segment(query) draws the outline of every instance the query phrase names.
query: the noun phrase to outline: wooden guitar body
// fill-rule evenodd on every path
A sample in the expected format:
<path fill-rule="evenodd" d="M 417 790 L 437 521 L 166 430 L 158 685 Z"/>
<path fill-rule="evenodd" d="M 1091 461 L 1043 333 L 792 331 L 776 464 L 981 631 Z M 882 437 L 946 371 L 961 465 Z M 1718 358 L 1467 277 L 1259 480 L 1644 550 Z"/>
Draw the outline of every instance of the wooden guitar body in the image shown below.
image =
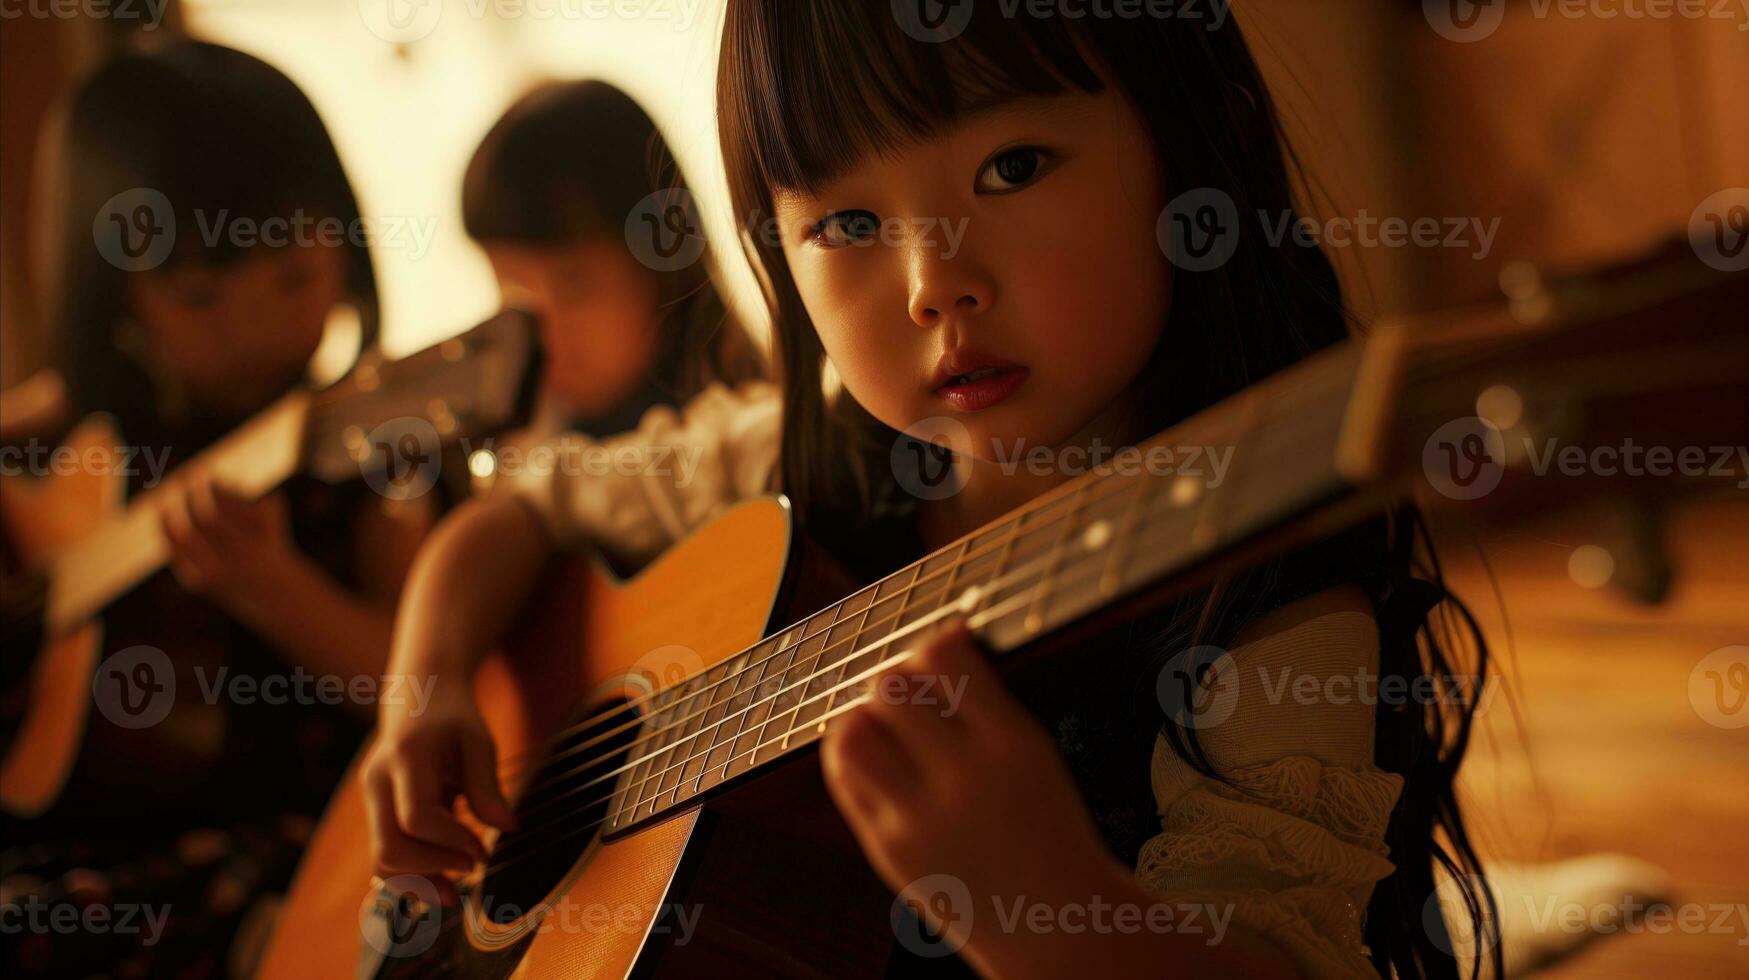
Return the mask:
<path fill-rule="evenodd" d="M 402 875 L 388 890 L 372 879 L 368 829 L 358 779 L 348 778 L 334 797 L 295 880 L 260 973 L 265 978 L 368 976 L 617 977 L 636 975 L 852 976 L 882 967 L 893 938 L 886 917 L 891 898 L 869 869 L 831 806 L 810 757 L 605 844 L 583 819 L 544 834 L 561 838 L 552 848 L 540 848 L 541 820 L 525 790 L 546 766 L 516 767 L 524 753 L 539 752 L 546 737 L 620 699 L 637 699 L 722 662 L 777 627 L 791 605 L 808 603 L 819 567 L 795 542 L 787 505 L 775 497 L 742 504 L 678 545 L 630 581 L 617 582 L 593 563 L 563 560 L 528 606 L 508 654 L 493 654 L 481 667 L 475 687 L 523 828 L 492 843 L 493 856 L 518 854 L 529 859 L 512 875 L 465 880 L 462 905 L 408 918 L 393 897 L 406 887 L 432 904 L 421 882 Z M 578 763 L 575 756 L 553 760 L 553 770 Z M 562 757 L 563 743 L 546 751 Z"/>
<path fill-rule="evenodd" d="M 46 809 L 63 787 L 77 759 L 93 702 L 91 694 L 102 634 L 100 624 L 92 622 L 46 644 L 41 650 L 26 693 L 30 706 L 10 741 L 32 747 L 27 752 L 6 752 L 0 763 L 0 810 L 33 815 Z M 70 548 L 122 507 L 126 496 L 125 476 L 101 473 L 102 467 L 75 466 L 70 473 L 0 480 L 0 528 L 16 562 L 26 569 Z M 65 445 L 82 459 L 115 452 L 120 439 L 106 418 L 97 415 L 81 423 L 68 436 Z"/>
<path fill-rule="evenodd" d="M 43 818 L 59 801 L 76 811 L 81 805 L 64 797 L 70 783 L 100 792 L 153 787 L 169 798 L 200 784 L 205 764 L 217 755 L 223 738 L 223 710 L 192 697 L 171 697 L 167 719 L 106 727 L 88 710 L 110 679 L 93 680 L 101 661 L 129 638 L 142 637 L 160 650 L 153 682 L 193 681 L 193 669 L 223 664 L 229 646 L 222 618 L 159 574 L 170 559 L 155 500 L 162 489 L 147 482 L 129 500 L 128 477 L 141 467 L 144 452 L 168 452 L 170 447 L 124 447 L 114 418 L 97 413 L 80 422 L 48 457 L 47 473 L 0 478 L 0 538 L 11 558 L 0 595 L 0 637 L 7 643 L 0 669 L 8 730 L 0 733 L 0 817 Z M 296 387 L 179 465 L 200 469 L 244 497 L 259 498 L 298 474 L 334 485 L 361 479 L 393 500 L 425 493 L 443 447 L 465 436 L 496 432 L 525 415 L 534 390 L 534 326 L 526 314 L 507 310 L 467 332 L 393 362 L 372 354 L 343 379 L 319 391 Z M 153 613 L 139 624 L 111 619 L 107 651 L 99 618 L 115 613 L 114 605 L 137 592 L 132 611 Z M 81 770 L 81 759 L 116 757 L 97 774 Z M 115 678 L 122 705 L 137 704 L 124 676 Z M 117 736 L 85 751 L 101 732 Z"/>

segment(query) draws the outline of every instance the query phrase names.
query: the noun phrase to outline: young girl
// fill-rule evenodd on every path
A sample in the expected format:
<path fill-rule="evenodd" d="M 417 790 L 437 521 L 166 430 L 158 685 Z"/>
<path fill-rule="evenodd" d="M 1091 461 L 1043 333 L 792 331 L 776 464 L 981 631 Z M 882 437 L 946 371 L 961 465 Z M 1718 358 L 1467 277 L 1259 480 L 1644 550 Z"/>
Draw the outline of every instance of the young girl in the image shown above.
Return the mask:
<path fill-rule="evenodd" d="M 755 376 L 761 367 L 745 334 L 728 321 L 701 261 L 662 275 L 641 264 L 627 247 L 624 223 L 663 185 L 669 155 L 652 120 L 632 98 L 607 82 L 591 80 L 544 84 L 517 101 L 491 128 L 471 159 L 464 179 L 462 208 L 465 230 L 484 249 L 499 285 L 504 305 L 528 309 L 538 317 L 544 364 L 543 385 L 530 431 L 549 436 L 567 430 L 602 436 L 630 430 L 656 404 L 678 405 L 712 378 L 734 382 Z"/>
<path fill-rule="evenodd" d="M 944 35 L 895 18 L 896 6 L 735 1 L 727 6 L 717 111 L 735 215 L 751 217 L 752 259 L 766 278 L 784 394 L 780 483 L 811 530 L 873 576 L 949 543 L 1074 475 L 1002 465 L 1021 446 L 1076 451 L 1130 445 L 1346 335 L 1335 276 L 1318 251 L 1240 234 L 1231 259 L 1208 272 L 1174 268 L 1155 231 L 1169 199 L 1200 187 L 1225 192 L 1241 214 L 1291 214 L 1290 180 L 1273 106 L 1236 25 L 1178 19 L 1010 17 L 982 6 Z M 910 895 L 971 967 L 993 976 L 1070 976 L 1090 964 L 1119 976 L 1456 976 L 1452 942 L 1434 897 L 1436 863 L 1460 878 L 1478 871 L 1451 789 L 1471 725 L 1463 689 L 1397 710 L 1362 699 L 1269 703 L 1260 685 L 1242 684 L 1229 721 L 1200 731 L 1153 699 L 1162 669 L 1198 676 L 1187 650 L 1218 645 L 1245 674 L 1437 679 L 1458 674 L 1427 614 L 1444 597 L 1435 565 L 1411 575 L 1418 525 L 1408 510 L 1247 572 L 1087 646 L 1025 709 L 985 664 L 964 628 L 945 628 L 891 675 L 967 681 L 960 709 L 881 696 L 846 714 L 821 747 L 827 785 L 874 866 L 897 892 Z M 460 692 L 441 730 L 387 716 L 370 785 L 385 870 L 463 867 L 482 850 L 440 802 L 459 790 L 489 823 L 509 824 L 478 718 Z M 534 572 L 524 555 L 478 554 L 501 579 L 486 616 L 460 601 L 471 578 L 432 567 L 405 602 L 395 659 L 464 672 Z M 968 931 L 916 891 L 939 875 L 958 880 L 981 913 L 1022 902 L 1085 918 L 1093 908 L 1199 904 L 1230 923 L 1218 942 L 1207 931 L 998 928 L 981 914 Z M 954 495 L 910 499 L 889 462 L 898 433 L 943 416 L 964 428 L 952 457 Z M 1467 893 L 1459 923 L 1487 951 L 1487 896 Z M 505 527 L 589 508 L 578 492 L 505 519 Z M 703 426 L 678 436 L 745 461 L 731 435 Z M 1472 683 L 1484 680 L 1485 654 L 1478 635 Z"/>
<path fill-rule="evenodd" d="M 501 441 L 479 498 L 460 505 L 438 525 L 414 567 L 394 663 L 438 678 L 432 702 L 417 714 L 382 708 L 382 734 L 365 769 L 381 865 L 386 868 L 436 869 L 477 851 L 472 837 L 442 808 L 446 788 L 466 779 L 479 814 L 505 824 L 511 817 L 492 780 L 490 747 L 468 690 L 469 665 L 517 610 L 550 552 L 589 539 L 605 543 L 604 558 L 629 571 L 706 517 L 716 502 L 758 492 L 767 482 L 775 452 L 779 401 L 745 332 L 731 319 L 711 283 L 709 251 L 671 272 L 642 263 L 629 238 L 655 194 L 658 206 L 685 200 L 686 184 L 652 120 L 629 96 L 603 81 L 548 84 L 519 100 L 489 131 L 468 167 L 462 196 L 465 227 L 487 252 L 506 305 L 527 308 L 538 317 L 545 365 L 541 395 L 530 429 Z M 585 452 L 701 441 L 680 433 L 709 431 L 717 444 L 745 446 L 745 466 L 718 454 L 686 477 L 687 492 L 670 484 L 673 460 L 631 478 L 599 479 L 579 464 Z M 536 448 L 556 450 L 544 465 L 534 465 Z M 409 801 L 398 825 L 394 792 Z"/>
<path fill-rule="evenodd" d="M 6 957 L 15 969 L 83 973 L 101 967 L 122 974 L 218 972 L 230 941 L 259 895 L 284 885 L 312 820 L 355 751 L 371 706 L 307 697 L 270 698 L 268 679 L 305 675 L 376 678 L 386 661 L 393 603 L 422 527 L 360 485 L 340 489 L 301 479 L 254 503 L 182 463 L 302 382 L 331 316 L 344 306 L 356 311 L 364 345 L 375 339 L 378 301 L 366 243 L 332 229 L 356 228 L 359 209 L 332 143 L 312 106 L 286 76 L 251 56 L 210 44 L 179 42 L 150 55 L 125 55 L 103 65 L 71 95 L 64 120 L 56 330 L 64 352 L 55 385 L 62 427 L 96 411 L 112 415 L 124 444 L 169 459 L 168 476 L 160 489 L 171 570 L 149 580 L 104 612 L 104 654 L 143 644 L 159 649 L 177 674 L 178 700 L 165 723 L 118 737 L 98 716 L 66 792 L 48 815 L 8 825 L 1 884 L 11 900 L 170 907 L 162 935 L 31 935 Z M 138 466 L 130 491 L 143 489 L 154 474 Z"/>

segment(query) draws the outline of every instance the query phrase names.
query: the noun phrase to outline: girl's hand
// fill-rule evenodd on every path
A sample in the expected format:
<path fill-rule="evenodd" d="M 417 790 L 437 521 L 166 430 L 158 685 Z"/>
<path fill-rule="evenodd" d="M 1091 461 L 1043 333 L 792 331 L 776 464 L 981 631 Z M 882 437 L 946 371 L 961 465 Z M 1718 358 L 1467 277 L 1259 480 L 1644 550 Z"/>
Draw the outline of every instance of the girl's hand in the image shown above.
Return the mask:
<path fill-rule="evenodd" d="M 908 659 L 871 680 L 871 700 L 846 714 L 829 731 L 821 748 L 825 784 L 874 867 L 891 887 L 924 909 L 932 927 L 982 968 L 1013 962 L 1014 943 L 991 923 L 991 903 L 1083 903 L 1101 894 L 1109 899 L 1130 877 L 1106 848 L 1052 739 L 1005 688 L 961 621 L 936 634 Z M 951 876 L 969 892 L 978 914 L 969 933 L 935 913 L 934 894 L 904 895 L 930 876 Z"/>
<path fill-rule="evenodd" d="M 192 473 L 164 485 L 160 516 L 162 528 L 171 548 L 170 565 L 179 582 L 190 591 L 210 597 L 234 613 L 258 603 L 284 580 L 287 572 L 300 558 L 291 538 L 287 504 L 282 493 L 275 493 L 253 502 L 222 488 L 207 474 Z"/>
<path fill-rule="evenodd" d="M 467 683 L 440 677 L 423 712 L 406 704 L 382 703 L 378 735 L 361 770 L 375 862 L 380 876 L 413 873 L 436 879 L 442 870 L 466 872 L 485 857 L 486 849 L 478 836 L 457 818 L 454 803 L 464 796 L 475 817 L 505 832 L 515 828 L 515 816 L 499 785 L 494 745 Z"/>

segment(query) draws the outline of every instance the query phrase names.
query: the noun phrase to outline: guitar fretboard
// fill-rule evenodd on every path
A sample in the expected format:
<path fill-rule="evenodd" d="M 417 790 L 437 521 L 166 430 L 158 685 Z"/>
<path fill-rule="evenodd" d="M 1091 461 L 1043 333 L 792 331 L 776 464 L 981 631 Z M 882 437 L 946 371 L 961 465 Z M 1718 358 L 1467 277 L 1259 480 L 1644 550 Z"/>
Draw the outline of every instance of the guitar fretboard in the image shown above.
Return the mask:
<path fill-rule="evenodd" d="M 169 557 L 169 546 L 162 534 L 157 493 L 149 488 L 136 497 L 118 519 L 106 524 L 52 562 L 43 620 L 49 636 L 61 636 L 97 614 L 103 607 L 163 566 Z M 266 493 L 297 469 L 301 435 L 308 406 L 308 394 L 301 391 L 288 394 L 242 426 L 197 455 L 195 464 L 233 491 L 252 498 Z"/>
<path fill-rule="evenodd" d="M 817 740 L 836 718 L 865 698 L 870 680 L 903 657 L 926 626 L 958 610 L 988 649 L 1003 654 L 1274 527 L 1351 489 L 1336 467 L 1344 430 L 1377 422 L 1351 418 L 1350 395 L 1362 358 L 1358 346 L 1346 345 L 1308 360 L 1135 448 L 987 526 L 657 695 L 617 779 L 603 833 L 618 834 L 668 812 L 719 786 L 780 760 Z"/>

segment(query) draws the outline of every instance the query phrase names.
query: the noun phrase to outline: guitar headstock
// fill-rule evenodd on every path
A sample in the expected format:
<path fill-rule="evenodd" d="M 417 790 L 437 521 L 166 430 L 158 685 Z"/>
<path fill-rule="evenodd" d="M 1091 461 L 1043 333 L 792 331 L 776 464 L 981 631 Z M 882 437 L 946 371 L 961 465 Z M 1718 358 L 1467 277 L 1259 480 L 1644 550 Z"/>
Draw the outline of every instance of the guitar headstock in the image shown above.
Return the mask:
<path fill-rule="evenodd" d="M 1692 255 L 1655 259 L 1586 276 L 1550 277 L 1521 266 L 1504 277 L 1507 297 L 1491 307 L 1381 323 L 1366 345 L 1338 456 L 1342 473 L 1355 483 L 1417 483 L 1430 505 L 1458 504 L 1483 519 L 1517 519 L 1589 496 L 1633 502 L 1743 487 L 1749 438 L 1749 273 L 1721 273 L 1698 265 Z"/>
<path fill-rule="evenodd" d="M 388 363 L 367 355 L 347 376 L 313 397 L 303 439 L 302 456 L 306 470 L 324 481 L 338 483 L 364 475 L 387 464 L 376 442 L 414 438 L 422 452 L 430 453 L 458 439 L 478 437 L 511 426 L 527 416 L 538 379 L 538 352 L 533 315 L 517 310 L 504 310 L 476 327 L 409 356 Z"/>

